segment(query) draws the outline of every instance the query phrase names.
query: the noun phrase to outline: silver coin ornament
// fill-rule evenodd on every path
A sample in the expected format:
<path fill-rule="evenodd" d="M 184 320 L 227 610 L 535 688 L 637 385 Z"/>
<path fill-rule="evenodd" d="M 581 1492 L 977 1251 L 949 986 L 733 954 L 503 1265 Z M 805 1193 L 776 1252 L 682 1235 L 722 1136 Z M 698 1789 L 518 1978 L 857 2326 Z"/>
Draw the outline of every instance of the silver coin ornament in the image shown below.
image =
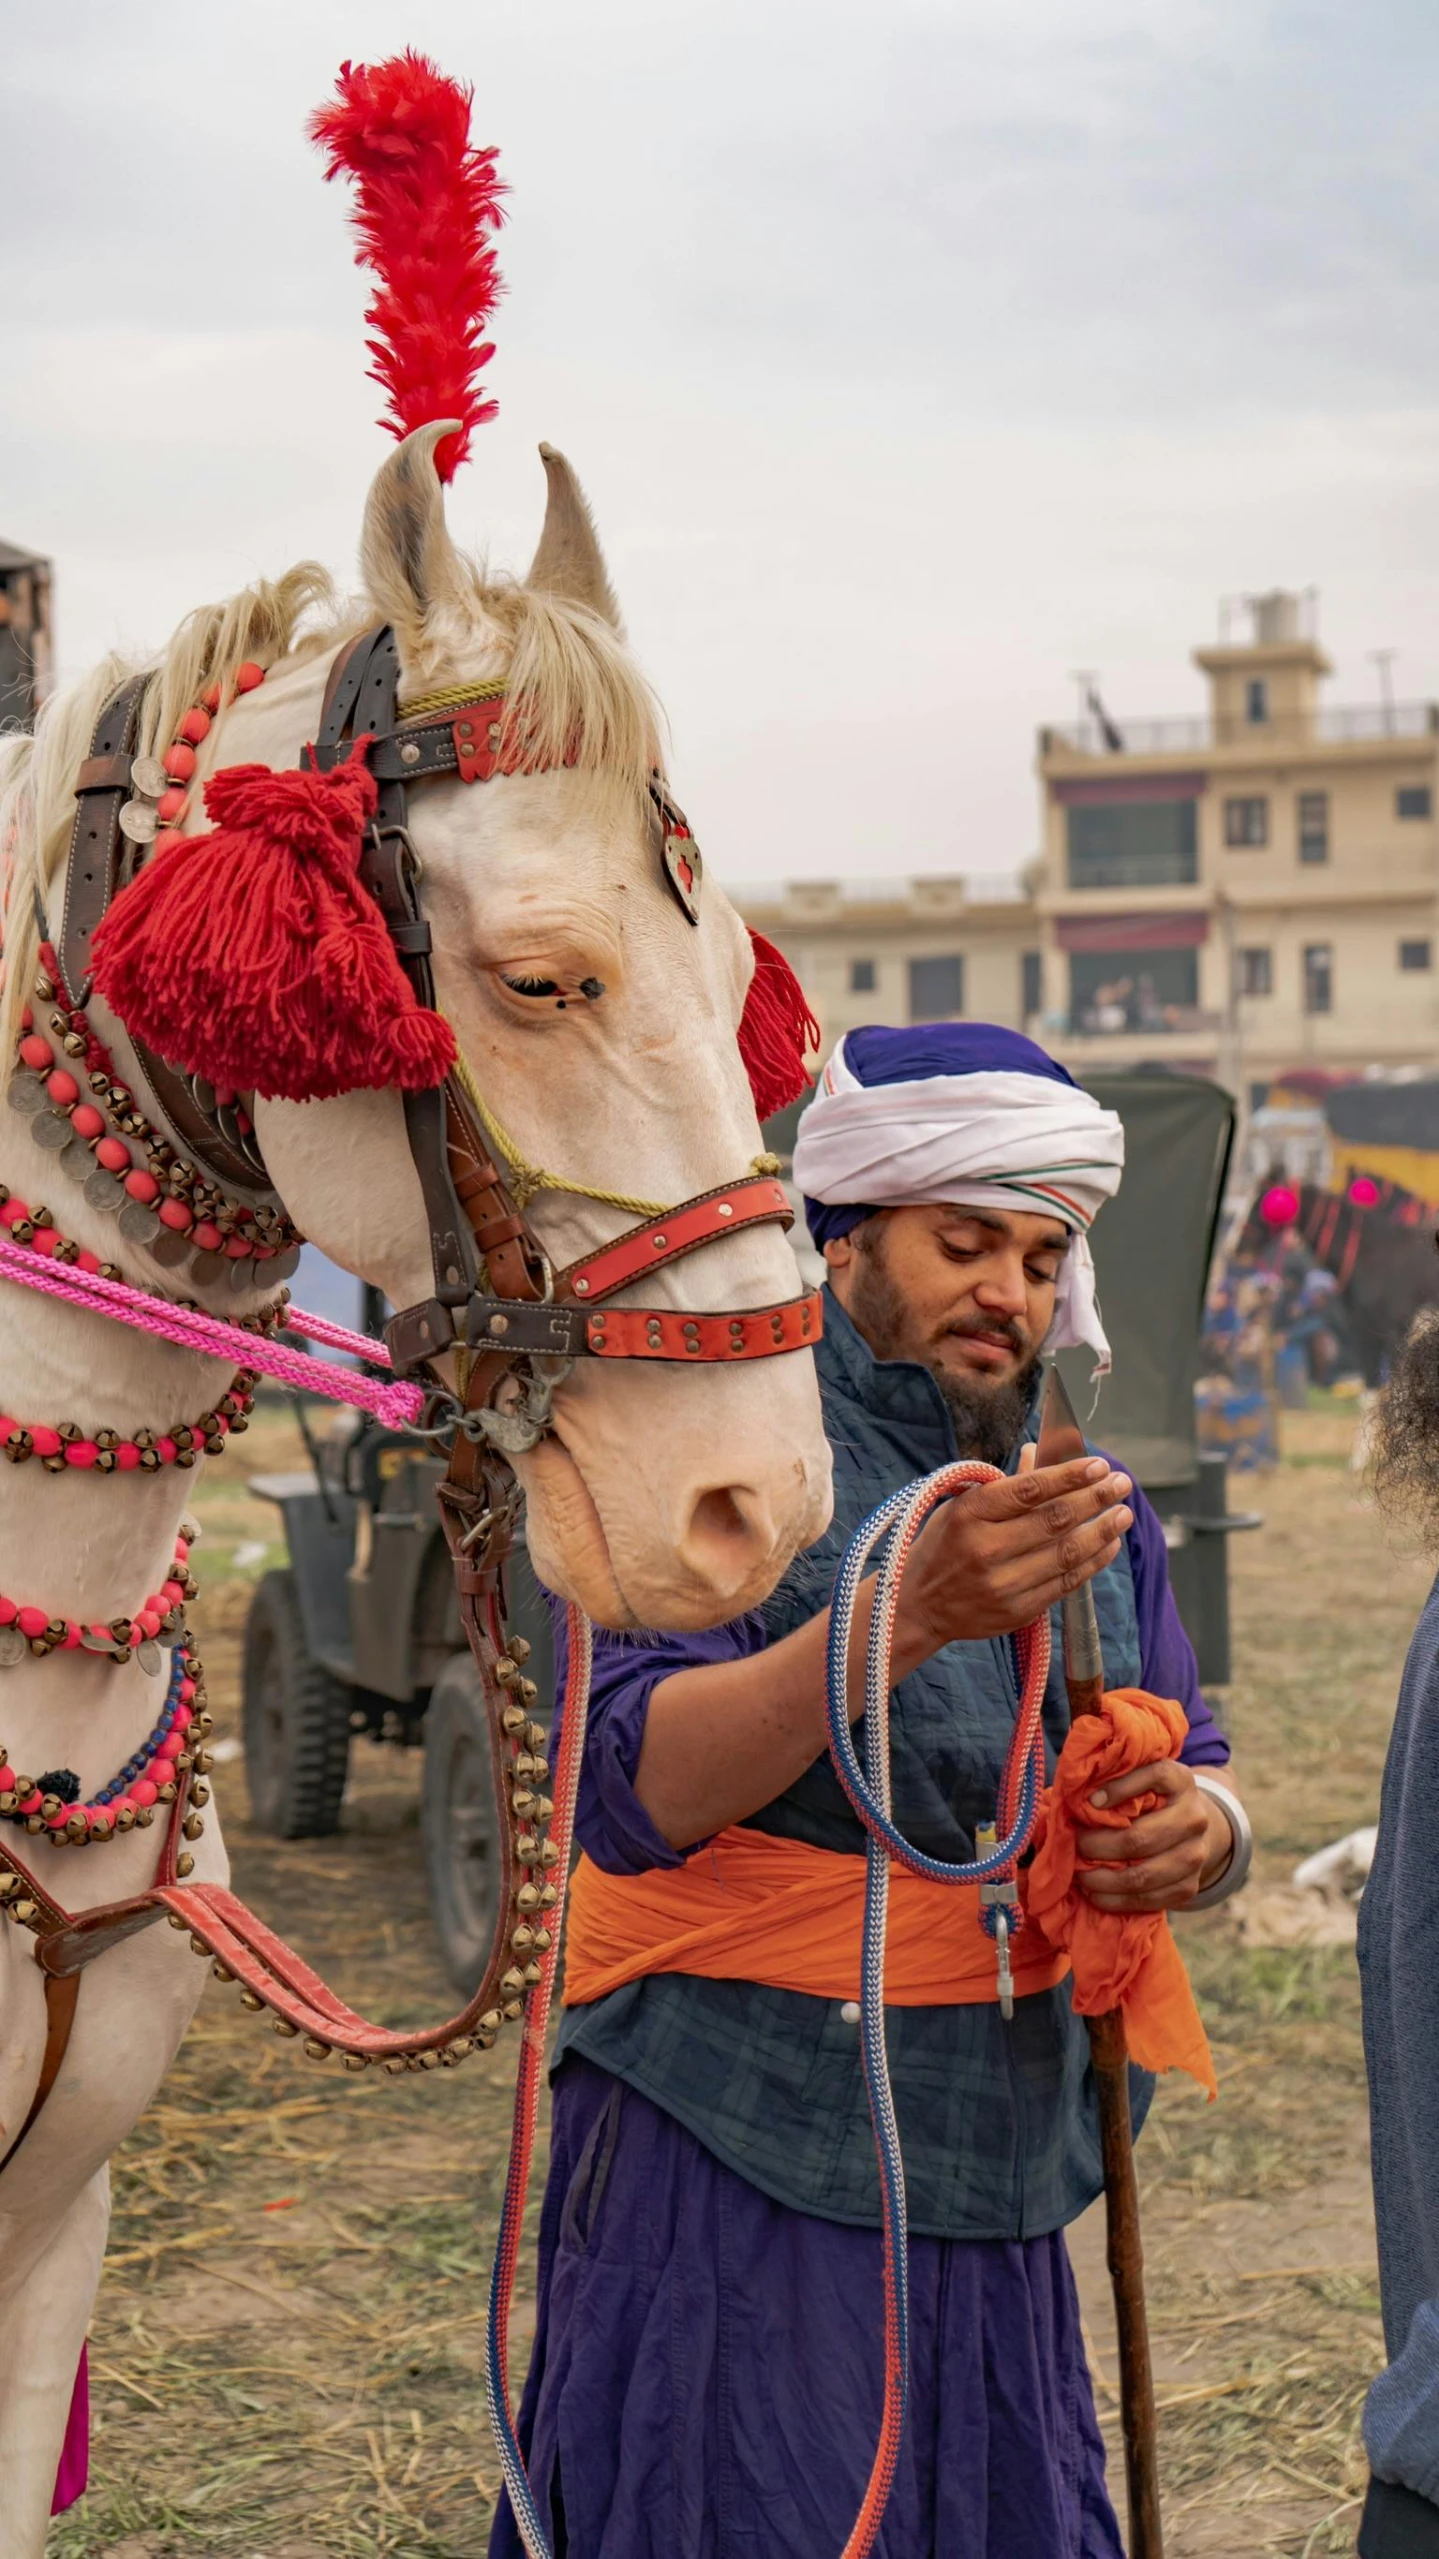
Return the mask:
<path fill-rule="evenodd" d="M 141 1670 L 148 1675 L 155 1676 L 160 1672 L 162 1665 L 161 1647 L 154 1638 L 144 1638 L 136 1649 L 134 1656 Z"/>
<path fill-rule="evenodd" d="M 141 756 L 134 760 L 131 769 L 131 786 L 136 793 L 146 798 L 157 800 L 171 785 L 171 777 L 160 760 L 152 756 Z"/>
<path fill-rule="evenodd" d="M 0 1628 L 0 1669 L 13 1667 L 19 1664 L 28 1655 L 28 1643 L 26 1638 L 15 1625 Z"/>
<path fill-rule="evenodd" d="M 34 1142 L 46 1151 L 58 1153 L 69 1145 L 73 1134 L 66 1114 L 47 1109 L 35 1115 L 32 1132 Z"/>
<path fill-rule="evenodd" d="M 98 1630 L 87 1627 L 81 1630 L 80 1643 L 82 1648 L 92 1653 L 113 1657 L 115 1649 L 115 1638 L 103 1629 Z"/>
<path fill-rule="evenodd" d="M 94 1163 L 89 1148 L 83 1139 L 72 1136 L 61 1153 L 61 1164 L 67 1174 L 84 1184 L 87 1179 Z"/>
<path fill-rule="evenodd" d="M 157 809 L 147 801 L 131 799 L 122 806 L 119 817 L 120 830 L 129 841 L 139 844 L 151 843 L 159 832 L 159 819 Z"/>
<path fill-rule="evenodd" d="M 102 1167 L 95 1165 L 84 1180 L 84 1197 L 91 1206 L 113 1213 L 127 1199 L 123 1186 L 117 1178 Z"/>
<path fill-rule="evenodd" d="M 10 1107 L 19 1114 L 32 1117 L 47 1106 L 47 1097 L 39 1078 L 27 1069 L 13 1074 L 7 1089 L 7 1099 Z"/>
<path fill-rule="evenodd" d="M 119 1231 L 127 1240 L 148 1245 L 163 1231 L 158 1218 L 152 1210 L 142 1202 L 127 1197 L 119 1213 Z"/>
<path fill-rule="evenodd" d="M 267 1267 L 267 1278 L 277 1283 L 287 1282 L 298 1269 L 301 1257 L 300 1248 L 294 1247 L 277 1256 Z"/>
<path fill-rule="evenodd" d="M 189 1261 L 192 1249 L 187 1234 L 174 1230 L 156 1219 L 157 1230 L 150 1242 L 150 1250 L 153 1258 L 166 1268 L 178 1268 Z"/>

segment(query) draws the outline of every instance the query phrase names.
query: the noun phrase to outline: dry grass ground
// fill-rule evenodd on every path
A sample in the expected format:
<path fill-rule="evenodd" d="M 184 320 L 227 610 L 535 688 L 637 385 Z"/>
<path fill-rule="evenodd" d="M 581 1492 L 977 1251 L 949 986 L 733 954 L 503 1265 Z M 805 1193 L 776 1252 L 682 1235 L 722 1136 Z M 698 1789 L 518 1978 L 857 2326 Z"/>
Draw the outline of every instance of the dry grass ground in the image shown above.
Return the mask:
<path fill-rule="evenodd" d="M 202 2552 L 257 2559 L 381 2553 L 467 2559 L 482 2551 L 496 2472 L 481 2405 L 480 2358 L 489 2252 L 507 2132 L 508 2064 L 501 2055 L 421 2080 L 356 2079 L 308 2064 L 212 1983 L 181 2061 L 115 2165 L 115 2226 L 92 2339 L 96 2419 L 92 2493 L 51 2535 L 51 2559 L 171 2559 Z M 1212 2110 L 1185 2087 L 1164 2087 L 1141 2150 L 1171 2559 L 1310 2559 L 1353 2548 L 1359 2402 L 1379 2354 L 1356 1981 L 1349 1952 L 1247 1950 L 1223 1913 L 1184 1928 L 1216 2048 L 1222 2098 Z M 1374 1811 L 1397 1674 L 1428 1572 L 1393 1553 L 1348 1470 L 1349 1416 L 1334 1411 L 1287 1418 L 1286 1465 L 1256 1491 L 1267 1528 L 1234 1544 L 1238 1674 L 1229 1702 L 1236 1748 L 1269 1876 Z M 446 1995 L 428 1928 L 419 1863 L 414 1763 L 363 1746 L 343 1836 L 284 1848 L 246 1830 L 240 1771 L 221 1768 L 219 1792 L 239 1884 L 360 2006 L 389 2021 L 437 2013 Z M 234 1730 L 238 1631 L 270 1516 L 242 1493 L 245 1468 L 295 1462 L 286 1422 L 267 1417 L 202 1487 L 199 1628 L 224 1731 Z M 1075 2239 L 1104 2411 L 1115 2408 L 1101 2237 L 1090 2219 Z"/>

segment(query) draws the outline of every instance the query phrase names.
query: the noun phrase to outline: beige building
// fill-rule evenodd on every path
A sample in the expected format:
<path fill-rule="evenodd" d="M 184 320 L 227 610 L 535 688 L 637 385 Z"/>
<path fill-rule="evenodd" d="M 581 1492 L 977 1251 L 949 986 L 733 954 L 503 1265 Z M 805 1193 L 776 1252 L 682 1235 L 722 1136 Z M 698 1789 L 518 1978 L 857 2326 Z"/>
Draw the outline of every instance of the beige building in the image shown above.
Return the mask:
<path fill-rule="evenodd" d="M 1156 1058 L 1217 1076 L 1243 1095 L 1289 1069 L 1434 1068 L 1439 1051 L 1439 706 L 1385 701 L 1354 710 L 1320 702 L 1329 665 L 1294 596 L 1270 595 L 1252 604 L 1250 637 L 1194 652 L 1209 689 L 1209 710 L 1199 716 L 1115 722 L 1094 703 L 1083 724 L 1039 731 L 1043 848 L 1013 899 L 975 900 L 956 877 L 888 884 L 790 883 L 779 894 L 741 896 L 746 918 L 786 950 L 820 1016 L 827 1046 L 850 1026 L 971 1016 L 1027 1028 L 1075 1069 Z"/>
<path fill-rule="evenodd" d="M 1043 960 L 1042 1034 L 1071 1065 L 1100 1057 L 1112 1064 L 1158 1055 L 1216 1074 L 1237 1089 L 1294 1067 L 1432 1066 L 1439 1056 L 1439 834 L 1435 831 L 1439 709 L 1428 703 L 1330 707 L 1318 697 L 1330 663 L 1304 623 L 1300 599 L 1277 593 L 1253 603 L 1251 637 L 1193 653 L 1209 684 L 1209 711 L 1198 718 L 1115 722 L 1098 713 L 1079 727 L 1041 730 L 1038 755 L 1046 833 L 1035 889 Z"/>

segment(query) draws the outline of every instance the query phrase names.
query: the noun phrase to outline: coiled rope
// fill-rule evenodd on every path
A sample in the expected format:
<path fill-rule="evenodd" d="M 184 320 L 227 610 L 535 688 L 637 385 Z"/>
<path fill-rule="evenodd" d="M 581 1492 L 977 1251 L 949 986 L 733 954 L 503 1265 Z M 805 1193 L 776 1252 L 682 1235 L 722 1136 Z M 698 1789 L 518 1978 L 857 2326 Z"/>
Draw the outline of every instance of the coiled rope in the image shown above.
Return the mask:
<path fill-rule="evenodd" d="M 879 2438 L 866 2491 L 841 2559 L 869 2559 L 897 2473 L 908 2395 L 909 2317 L 906 2204 L 902 2152 L 889 2075 L 884 2016 L 884 1974 L 890 1859 L 936 1882 L 962 1884 L 1010 1881 L 1034 1835 L 1045 1777 L 1042 1711 L 1051 1657 L 1048 1617 L 1018 1631 L 1020 1701 L 999 1795 L 999 1836 L 993 1849 L 968 1864 L 940 1861 L 913 1847 L 893 1823 L 890 1780 L 889 1707 L 895 1622 L 903 1577 L 916 1537 L 934 1509 L 972 1486 L 994 1480 L 1001 1470 L 973 1461 L 949 1465 L 885 1501 L 862 1524 L 846 1548 L 833 1595 L 827 1654 L 827 1713 L 830 1749 L 843 1790 L 867 1834 L 860 2007 L 863 2066 L 880 2170 L 885 2311 L 883 2406 Z M 545 2039 L 560 1951 L 562 1899 L 539 1981 L 529 1994 L 523 2027 L 511 2149 L 489 2300 L 486 2367 L 487 2402 L 512 2511 L 529 2559 L 552 2559 L 515 2430 L 509 2386 L 509 2322 L 542 2081 Z M 555 1756 L 555 1810 L 549 1833 L 561 1851 L 558 1872 L 568 1871 L 589 1701 L 593 1630 L 579 1609 L 568 1607 L 568 1669 Z M 859 1587 L 877 1548 L 881 1553 L 866 1652 L 864 1766 L 856 1753 L 849 1719 L 847 1666 Z"/>

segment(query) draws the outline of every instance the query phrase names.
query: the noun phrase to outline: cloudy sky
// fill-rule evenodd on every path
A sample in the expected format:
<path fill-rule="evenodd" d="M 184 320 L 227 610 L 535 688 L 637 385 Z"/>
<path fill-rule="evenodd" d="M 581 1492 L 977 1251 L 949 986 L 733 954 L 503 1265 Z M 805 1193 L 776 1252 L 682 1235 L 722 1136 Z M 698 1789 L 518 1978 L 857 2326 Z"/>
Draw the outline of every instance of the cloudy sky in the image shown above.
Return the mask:
<path fill-rule="evenodd" d="M 1370 649 L 1395 647 L 1401 696 L 1439 694 L 1439 14 L 1429 0 L 752 0 L 260 0 L 204 11 L 188 0 L 0 0 L 5 203 L 0 380 L 0 535 L 54 555 L 61 668 L 73 672 L 113 639 L 153 644 L 190 605 L 306 553 L 349 575 L 366 484 L 382 453 L 338 191 L 324 186 L 301 129 L 341 61 L 418 43 L 476 86 L 476 138 L 498 143 L 512 194 L 493 384 L 502 408 L 450 496 L 457 535 L 519 564 L 538 531 L 540 436 L 566 448 L 588 485 L 636 644 L 670 714 L 675 782 L 711 858 L 730 881 L 961 870 L 992 883 L 1035 849 L 1034 726 L 1069 713 L 1074 667 L 1096 667 L 1117 713 L 1199 708 L 1188 648 L 1213 635 L 1222 593 L 1317 584 L 1339 701 L 1377 698 Z"/>

